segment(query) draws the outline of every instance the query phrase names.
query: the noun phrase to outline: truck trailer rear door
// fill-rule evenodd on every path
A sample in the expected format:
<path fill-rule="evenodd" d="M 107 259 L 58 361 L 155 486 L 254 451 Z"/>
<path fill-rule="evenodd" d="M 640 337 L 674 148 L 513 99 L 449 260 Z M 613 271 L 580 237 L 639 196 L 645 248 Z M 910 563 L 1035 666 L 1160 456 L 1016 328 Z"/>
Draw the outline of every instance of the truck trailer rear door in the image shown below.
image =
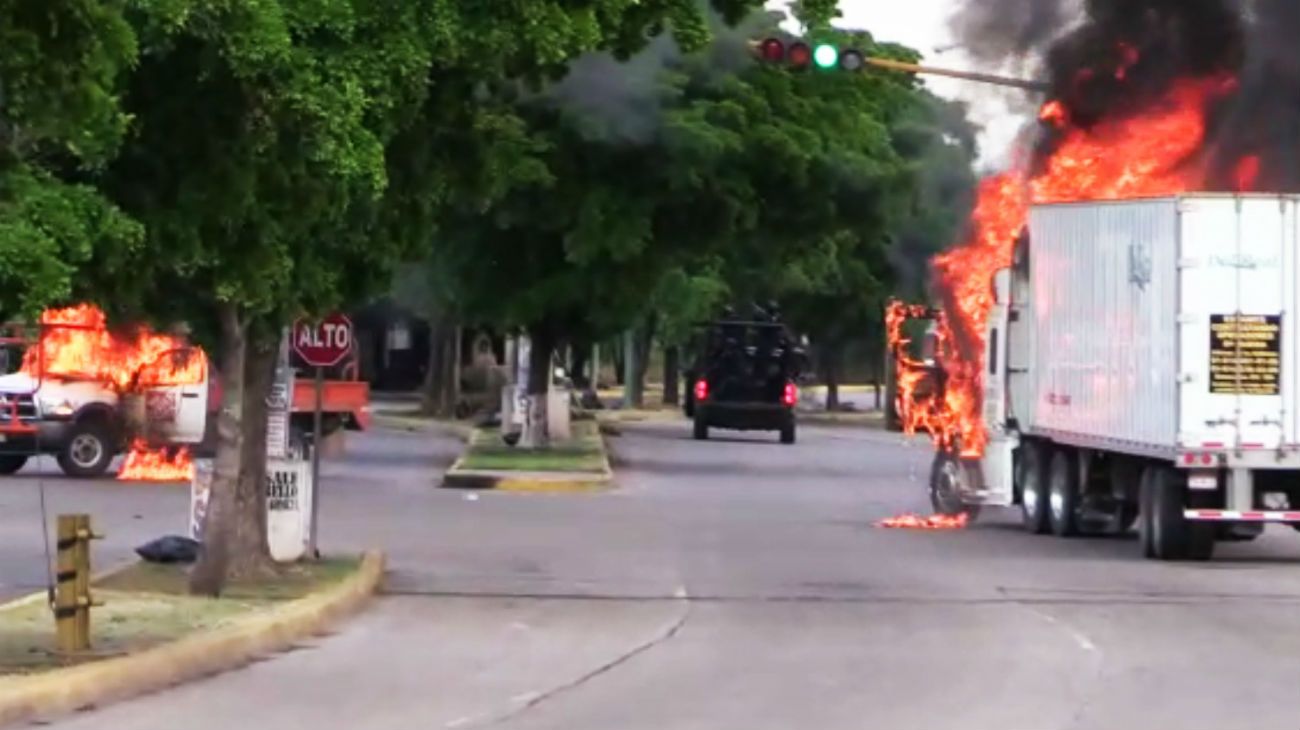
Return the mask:
<path fill-rule="evenodd" d="M 1285 404 L 1294 399 L 1296 387 L 1291 358 L 1295 347 L 1296 202 L 1282 197 L 1197 196 L 1180 201 L 1179 377 L 1180 383 L 1179 445 L 1185 450 L 1275 449 L 1296 441 L 1294 415 L 1288 416 Z"/>

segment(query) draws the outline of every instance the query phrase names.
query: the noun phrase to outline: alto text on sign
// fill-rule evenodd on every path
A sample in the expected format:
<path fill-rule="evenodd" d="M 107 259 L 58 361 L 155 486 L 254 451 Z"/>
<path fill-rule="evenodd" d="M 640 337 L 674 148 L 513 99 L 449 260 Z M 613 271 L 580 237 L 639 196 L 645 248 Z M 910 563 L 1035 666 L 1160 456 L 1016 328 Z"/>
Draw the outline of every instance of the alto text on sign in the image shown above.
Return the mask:
<path fill-rule="evenodd" d="M 292 347 L 305 364 L 314 367 L 329 367 L 337 364 L 349 354 L 352 344 L 352 323 L 344 314 L 333 314 L 319 322 L 313 323 L 306 320 L 299 320 L 295 325 L 292 332 Z"/>

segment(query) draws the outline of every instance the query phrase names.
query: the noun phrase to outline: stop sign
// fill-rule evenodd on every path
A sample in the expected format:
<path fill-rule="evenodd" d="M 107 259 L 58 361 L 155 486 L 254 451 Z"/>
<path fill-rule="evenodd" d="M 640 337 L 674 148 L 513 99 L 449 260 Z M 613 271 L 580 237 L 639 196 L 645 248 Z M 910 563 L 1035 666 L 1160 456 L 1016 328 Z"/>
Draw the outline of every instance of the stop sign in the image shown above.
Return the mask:
<path fill-rule="evenodd" d="M 352 324 L 349 318 L 342 314 L 335 313 L 316 323 L 300 319 L 294 325 L 291 336 L 293 349 L 307 365 L 315 367 L 329 367 L 337 364 L 349 354 L 352 346 Z"/>

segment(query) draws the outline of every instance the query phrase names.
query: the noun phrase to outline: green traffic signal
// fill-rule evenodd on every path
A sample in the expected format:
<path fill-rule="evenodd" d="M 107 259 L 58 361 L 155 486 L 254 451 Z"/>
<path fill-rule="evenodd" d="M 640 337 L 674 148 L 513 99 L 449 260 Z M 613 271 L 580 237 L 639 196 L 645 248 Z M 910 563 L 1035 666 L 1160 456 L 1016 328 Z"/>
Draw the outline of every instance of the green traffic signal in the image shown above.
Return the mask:
<path fill-rule="evenodd" d="M 834 45 L 822 43 L 817 45 L 814 51 L 814 62 L 818 68 L 825 69 L 832 69 L 839 65 L 839 51 Z"/>

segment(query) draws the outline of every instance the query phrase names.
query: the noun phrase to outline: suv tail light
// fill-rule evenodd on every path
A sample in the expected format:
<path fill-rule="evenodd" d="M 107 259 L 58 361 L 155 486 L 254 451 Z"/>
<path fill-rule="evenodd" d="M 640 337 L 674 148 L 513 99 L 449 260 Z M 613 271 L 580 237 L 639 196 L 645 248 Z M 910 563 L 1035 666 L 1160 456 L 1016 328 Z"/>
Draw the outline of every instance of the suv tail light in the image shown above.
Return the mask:
<path fill-rule="evenodd" d="M 793 383 L 787 383 L 785 386 L 782 398 L 783 404 L 788 407 L 793 407 L 797 404 L 798 398 L 798 393 L 797 386 Z"/>
<path fill-rule="evenodd" d="M 707 380 L 701 379 L 695 383 L 694 392 L 695 400 L 698 402 L 707 400 L 709 393 L 709 386 Z"/>

